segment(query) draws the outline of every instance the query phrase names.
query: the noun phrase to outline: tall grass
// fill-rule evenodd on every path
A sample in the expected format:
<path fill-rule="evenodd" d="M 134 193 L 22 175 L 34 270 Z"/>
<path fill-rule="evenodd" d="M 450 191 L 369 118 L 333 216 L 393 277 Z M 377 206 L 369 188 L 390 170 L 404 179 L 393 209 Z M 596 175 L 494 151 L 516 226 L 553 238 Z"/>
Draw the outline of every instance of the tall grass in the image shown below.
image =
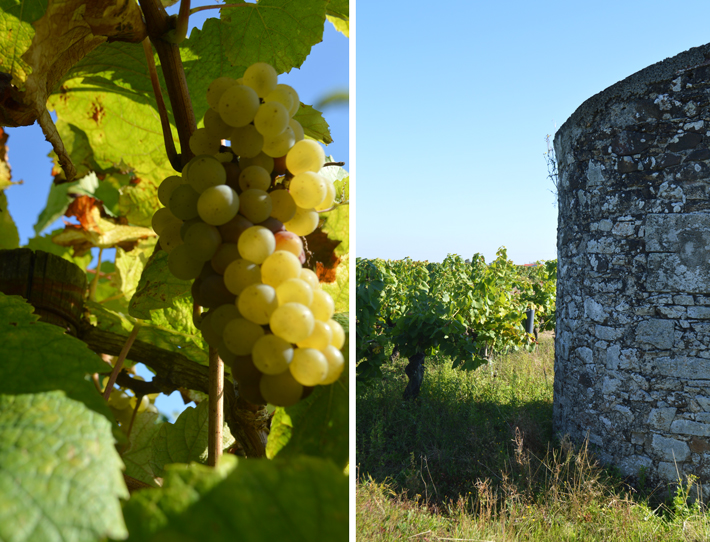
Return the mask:
<path fill-rule="evenodd" d="M 358 388 L 356 424 L 357 506 L 357 540 L 698 540 L 710 540 L 710 524 L 701 503 L 689 504 L 693 481 L 679 487 L 673 500 L 656 505 L 599 465 L 584 445 L 576 447 L 569 440 L 555 441 L 551 429 L 554 343 L 548 334 L 534 353 L 520 352 L 495 358 L 491 363 L 472 372 L 453 370 L 448 359 L 428 359 L 424 383 L 417 401 L 401 400 L 407 380 L 403 370 L 407 360 L 397 360 L 384 368 L 383 380 Z"/>

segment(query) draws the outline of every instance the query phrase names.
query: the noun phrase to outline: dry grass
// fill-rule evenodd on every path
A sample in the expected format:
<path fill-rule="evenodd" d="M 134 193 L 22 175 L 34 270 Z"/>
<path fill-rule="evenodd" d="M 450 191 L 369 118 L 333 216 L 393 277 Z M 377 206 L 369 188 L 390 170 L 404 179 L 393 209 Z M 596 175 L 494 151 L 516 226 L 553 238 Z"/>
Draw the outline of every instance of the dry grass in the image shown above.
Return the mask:
<path fill-rule="evenodd" d="M 495 359 L 492 363 L 471 373 L 452 370 L 446 359 L 429 361 L 420 399 L 404 403 L 400 396 L 406 384 L 401 361 L 386 368 L 384 380 L 358 389 L 357 418 L 357 539 L 367 541 L 412 540 L 488 540 L 693 541 L 710 540 L 710 525 L 702 503 L 688 504 L 693 482 L 679 488 L 674 499 L 660 505 L 650 504 L 647 495 L 640 495 L 599 465 L 584 445 L 577 448 L 570 441 L 554 442 L 551 429 L 552 389 L 554 346 L 551 336 L 545 336 L 535 353 L 520 352 Z"/>

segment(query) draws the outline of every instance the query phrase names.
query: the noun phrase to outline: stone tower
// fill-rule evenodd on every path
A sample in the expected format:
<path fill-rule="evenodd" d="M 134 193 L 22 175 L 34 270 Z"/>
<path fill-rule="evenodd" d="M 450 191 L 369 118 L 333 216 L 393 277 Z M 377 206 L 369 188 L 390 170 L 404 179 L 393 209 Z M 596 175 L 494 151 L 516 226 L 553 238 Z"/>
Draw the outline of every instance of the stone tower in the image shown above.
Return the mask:
<path fill-rule="evenodd" d="M 678 480 L 678 474 L 694 474 L 710 488 L 710 44 L 690 50 L 642 70 L 585 101 L 558 131 L 554 141 L 559 171 L 558 278 L 554 405 L 554 430 L 559 434 L 567 433 L 579 443 L 587 436 L 602 461 L 617 465 L 625 475 L 638 475 L 642 470 L 650 481 L 666 483 Z"/>

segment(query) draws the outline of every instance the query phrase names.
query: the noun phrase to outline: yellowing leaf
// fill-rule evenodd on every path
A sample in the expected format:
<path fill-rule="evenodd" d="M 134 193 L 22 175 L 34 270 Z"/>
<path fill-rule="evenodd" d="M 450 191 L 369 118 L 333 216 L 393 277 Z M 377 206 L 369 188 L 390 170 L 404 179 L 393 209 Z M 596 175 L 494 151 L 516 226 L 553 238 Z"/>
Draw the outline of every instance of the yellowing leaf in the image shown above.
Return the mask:
<path fill-rule="evenodd" d="M 17 39 L 4 58 L 0 57 L 0 65 L 11 74 L 2 81 L 5 88 L 0 103 L 0 119 L 4 125 L 17 126 L 31 125 L 37 119 L 46 137 L 52 144 L 70 180 L 74 177 L 74 168 L 46 107 L 47 99 L 71 67 L 110 37 L 140 42 L 145 34 L 145 26 L 137 2 L 130 0 L 99 0 L 88 2 L 81 0 L 49 2 L 43 15 L 38 18 L 43 9 L 35 4 L 24 11 L 26 2 L 21 2 L 21 7 L 10 14 L 5 13 L 1 22 L 5 23 L 7 32 L 16 33 Z"/>
<path fill-rule="evenodd" d="M 63 231 L 53 237 L 53 242 L 61 246 L 73 246 L 78 254 L 94 246 L 100 248 L 111 248 L 116 246 L 131 247 L 138 240 L 156 236 L 152 229 L 148 228 L 118 224 L 114 221 L 102 215 L 102 204 L 97 200 L 89 196 L 78 196 L 66 212 L 67 216 L 75 216 L 80 220 L 80 225 L 69 224 Z"/>

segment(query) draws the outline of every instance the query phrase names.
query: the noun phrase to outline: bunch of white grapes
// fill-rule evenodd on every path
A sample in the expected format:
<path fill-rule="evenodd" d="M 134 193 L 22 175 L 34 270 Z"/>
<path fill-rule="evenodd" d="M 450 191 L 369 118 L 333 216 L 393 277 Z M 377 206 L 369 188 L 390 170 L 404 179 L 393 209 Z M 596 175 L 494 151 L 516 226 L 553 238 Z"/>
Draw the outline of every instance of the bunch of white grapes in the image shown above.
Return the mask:
<path fill-rule="evenodd" d="M 204 116 L 204 127 L 196 129 L 189 143 L 195 156 L 183 169 L 182 174 L 166 178 L 157 189 L 160 202 L 166 207 L 156 210 L 152 223 L 162 249 L 168 253 L 168 268 L 177 279 L 194 280 L 191 291 L 196 305 L 209 309 L 198 322 L 203 336 L 231 368 L 241 395 L 251 403 L 287 406 L 297 403 L 312 386 L 334 383 L 345 368 L 341 350 L 345 340 L 344 329 L 333 319 L 334 301 L 321 287 L 315 272 L 302 266 L 306 259 L 301 237 L 312 233 L 318 225 L 319 212 L 333 207 L 336 193 L 332 182 L 318 173 L 325 163 L 325 152 L 319 143 L 305 139 L 302 126 L 293 118 L 301 103 L 295 89 L 277 82 L 277 72 L 267 63 L 251 65 L 240 80 L 223 77 L 214 80 L 206 92 L 210 108 Z"/>

